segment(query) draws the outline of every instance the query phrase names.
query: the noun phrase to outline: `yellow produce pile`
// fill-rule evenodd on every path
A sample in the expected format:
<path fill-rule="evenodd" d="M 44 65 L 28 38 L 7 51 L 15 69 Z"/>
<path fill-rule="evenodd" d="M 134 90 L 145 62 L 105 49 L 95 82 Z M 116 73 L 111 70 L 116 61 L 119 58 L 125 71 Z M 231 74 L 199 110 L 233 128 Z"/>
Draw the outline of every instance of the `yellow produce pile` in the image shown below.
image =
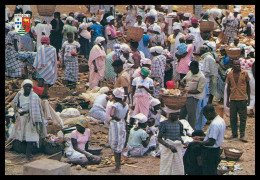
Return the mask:
<path fill-rule="evenodd" d="M 181 96 L 181 90 L 177 89 L 163 89 L 163 94 L 166 95 L 180 96 Z"/>

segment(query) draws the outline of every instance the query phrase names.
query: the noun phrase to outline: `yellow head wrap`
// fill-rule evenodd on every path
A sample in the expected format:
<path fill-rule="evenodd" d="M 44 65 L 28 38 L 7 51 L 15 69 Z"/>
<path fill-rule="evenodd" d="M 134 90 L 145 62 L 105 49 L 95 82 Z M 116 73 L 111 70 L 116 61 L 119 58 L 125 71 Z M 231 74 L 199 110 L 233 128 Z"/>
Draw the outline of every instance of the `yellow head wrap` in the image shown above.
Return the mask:
<path fill-rule="evenodd" d="M 77 124 L 85 128 L 89 127 L 89 124 L 87 120 L 85 119 L 81 119 L 83 118 L 79 119 L 78 120 L 76 124 Z"/>

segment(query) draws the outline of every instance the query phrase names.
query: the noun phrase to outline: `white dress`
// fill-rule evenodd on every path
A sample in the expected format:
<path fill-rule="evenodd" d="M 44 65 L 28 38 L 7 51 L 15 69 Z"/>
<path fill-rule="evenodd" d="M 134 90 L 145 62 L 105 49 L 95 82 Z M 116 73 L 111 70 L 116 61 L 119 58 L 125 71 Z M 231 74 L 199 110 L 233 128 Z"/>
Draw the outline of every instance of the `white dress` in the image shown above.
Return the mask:
<path fill-rule="evenodd" d="M 36 32 L 37 38 L 37 49 L 42 45 L 41 42 L 42 32 L 44 32 L 46 36 L 48 36 L 49 38 L 50 34 L 50 33 L 52 29 L 52 25 L 50 24 L 43 24 L 39 23 L 39 25 L 38 23 L 34 30 Z"/>
<path fill-rule="evenodd" d="M 202 38 L 200 34 L 200 29 L 199 27 L 195 28 L 194 27 L 190 27 L 189 29 L 191 34 L 195 37 L 193 43 L 196 49 L 196 53 L 199 53 L 200 47 L 204 44 L 204 40 Z"/>

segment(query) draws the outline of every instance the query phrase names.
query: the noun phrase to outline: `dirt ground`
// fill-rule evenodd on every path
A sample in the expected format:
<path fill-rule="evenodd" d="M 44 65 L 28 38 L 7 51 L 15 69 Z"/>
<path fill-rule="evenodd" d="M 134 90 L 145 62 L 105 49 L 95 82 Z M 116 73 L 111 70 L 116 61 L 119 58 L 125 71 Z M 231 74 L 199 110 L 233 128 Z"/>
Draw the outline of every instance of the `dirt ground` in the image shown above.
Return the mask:
<path fill-rule="evenodd" d="M 98 168 L 97 171 L 89 171 L 86 169 L 76 170 L 75 166 L 71 166 L 71 174 L 74 175 L 158 175 L 160 166 L 160 159 L 156 157 L 147 156 L 139 158 L 130 158 L 137 162 L 131 166 L 125 165 L 121 165 L 121 172 L 117 174 L 114 174 L 107 172 L 114 167 Z M 255 175 L 255 118 L 249 118 L 248 116 L 246 130 L 246 135 L 248 139 L 248 143 L 243 143 L 237 139 L 229 140 L 225 139 L 223 143 L 222 147 L 236 147 L 244 150 L 242 157 L 236 162 L 241 165 L 242 170 L 237 172 L 240 175 Z M 11 151 L 6 150 L 5 153 L 5 175 L 23 175 L 23 167 L 25 159 L 25 154 L 22 154 Z M 76 12 L 83 12 L 88 15 L 86 12 L 87 8 L 83 5 L 56 5 L 56 11 L 58 11 L 62 14 L 66 12 L 67 16 L 70 11 Z M 251 12 L 255 14 L 255 5 L 242 5 L 242 13 L 243 17 L 247 16 Z M 98 131 L 101 130 L 105 132 L 105 136 L 108 130 L 101 126 L 104 125 L 96 125 L 90 127 L 91 131 L 97 133 L 94 135 L 98 136 Z M 184 12 L 188 12 L 193 13 L 192 5 L 178 5 L 180 10 Z M 99 156 L 106 157 L 112 155 L 111 149 L 107 148 L 103 145 L 102 155 Z M 223 105 L 220 105 L 214 102 L 218 114 L 223 117 Z M 47 155 L 40 153 L 34 155 L 34 160 L 36 160 L 49 157 Z M 34 18 L 39 18 L 35 4 L 31 6 Z M 119 5 L 115 8 L 124 13 L 125 11 L 125 5 Z M 216 7 L 216 5 L 204 5 L 203 10 L 211 8 Z M 228 126 L 225 136 L 231 136 L 231 130 Z M 15 6 L 13 5 L 7 5 L 10 9 L 13 13 Z M 103 144 L 107 145 L 107 141 L 103 140 Z M 230 124 L 226 118 L 226 125 Z M 225 159 L 224 153 L 220 156 Z M 230 10 L 234 9 L 231 5 Z M 204 128 L 207 129 L 208 125 Z"/>

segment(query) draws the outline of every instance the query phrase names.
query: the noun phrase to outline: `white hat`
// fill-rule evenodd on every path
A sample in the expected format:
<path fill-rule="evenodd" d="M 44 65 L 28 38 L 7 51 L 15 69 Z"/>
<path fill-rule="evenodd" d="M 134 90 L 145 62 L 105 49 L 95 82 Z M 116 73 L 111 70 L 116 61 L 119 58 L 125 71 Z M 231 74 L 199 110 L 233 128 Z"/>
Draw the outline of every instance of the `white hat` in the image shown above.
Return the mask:
<path fill-rule="evenodd" d="M 67 15 L 66 14 L 62 14 L 61 17 L 61 19 L 67 18 Z"/>
<path fill-rule="evenodd" d="M 157 25 L 156 24 L 153 28 L 153 32 L 154 31 L 161 33 L 161 27 Z"/>
<path fill-rule="evenodd" d="M 176 12 L 172 12 L 172 13 L 167 14 L 167 16 L 176 17 L 177 17 L 177 13 Z"/>
<path fill-rule="evenodd" d="M 121 44 L 121 51 L 126 53 L 127 52 L 131 52 L 131 51 L 130 47 L 126 44 Z"/>
<path fill-rule="evenodd" d="M 102 87 L 101 89 L 100 87 L 99 93 L 103 93 L 102 94 L 109 92 L 109 88 L 107 87 Z"/>
<path fill-rule="evenodd" d="M 191 13 L 184 13 L 184 15 L 182 16 L 190 18 L 192 17 Z"/>
<path fill-rule="evenodd" d="M 238 8 L 234 8 L 233 11 L 234 12 L 240 13 L 240 9 Z"/>
<path fill-rule="evenodd" d="M 110 15 L 112 16 L 108 16 L 106 19 L 109 24 L 110 22 L 110 21 L 115 19 L 114 16 Z"/>
<path fill-rule="evenodd" d="M 158 54 L 162 54 L 163 50 L 164 50 L 162 46 L 158 46 L 154 47 L 157 48 L 155 50 Z"/>
<path fill-rule="evenodd" d="M 133 118 L 138 120 L 138 123 L 143 123 L 147 122 L 147 117 L 142 113 L 138 113 L 140 114 L 136 114 L 136 115 L 131 118 Z"/>
<path fill-rule="evenodd" d="M 69 16 L 66 18 L 66 21 L 73 21 L 75 19 L 73 17 Z"/>
<path fill-rule="evenodd" d="M 100 36 L 96 38 L 95 43 L 98 44 L 103 41 L 105 41 L 105 38 Z"/>
<path fill-rule="evenodd" d="M 173 28 L 173 30 L 181 30 L 182 28 L 182 27 L 180 23 L 174 23 Z"/>
<path fill-rule="evenodd" d="M 121 88 L 117 88 L 113 90 L 113 93 L 115 97 L 119 98 L 124 99 L 125 93 L 124 94 L 124 89 L 122 86 Z"/>
<path fill-rule="evenodd" d="M 162 109 L 166 112 L 165 113 L 169 114 L 174 113 L 179 113 L 180 111 L 180 109 L 176 110 L 171 109 L 166 106 Z"/>
<path fill-rule="evenodd" d="M 160 100 L 156 98 L 153 98 L 150 103 L 151 106 L 153 107 L 159 104 L 161 104 Z"/>

